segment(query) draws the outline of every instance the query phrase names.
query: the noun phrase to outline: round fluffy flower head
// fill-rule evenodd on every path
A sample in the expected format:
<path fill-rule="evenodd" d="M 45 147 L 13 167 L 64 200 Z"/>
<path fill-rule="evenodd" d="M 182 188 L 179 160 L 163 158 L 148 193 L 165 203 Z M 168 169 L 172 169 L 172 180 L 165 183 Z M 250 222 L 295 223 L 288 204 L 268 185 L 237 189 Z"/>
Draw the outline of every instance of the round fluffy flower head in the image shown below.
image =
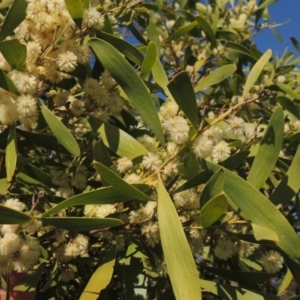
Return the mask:
<path fill-rule="evenodd" d="M 235 116 L 236 117 L 230 118 L 232 119 L 227 120 L 228 126 L 225 131 L 230 134 L 234 137 L 240 137 L 245 131 L 245 123 L 243 119 Z"/>
<path fill-rule="evenodd" d="M 0 255 L 9 255 L 15 252 L 19 249 L 20 243 L 20 239 L 18 235 L 14 233 L 7 233 L 1 238 L 0 239 Z"/>
<path fill-rule="evenodd" d="M 226 260 L 234 255 L 236 251 L 236 249 L 235 245 L 232 240 L 228 239 L 223 237 L 224 238 L 219 238 L 217 241 L 217 243 L 214 249 L 214 252 L 215 256 L 222 260 Z"/>
<path fill-rule="evenodd" d="M 230 148 L 226 142 L 225 141 L 221 141 L 213 148 L 212 155 L 211 154 L 214 163 L 217 163 L 224 160 L 230 156 Z"/>
<path fill-rule="evenodd" d="M 143 159 L 142 164 L 145 168 L 150 170 L 151 171 L 155 171 L 162 163 L 162 161 L 158 154 L 149 152 L 145 157 L 144 155 Z"/>
<path fill-rule="evenodd" d="M 133 163 L 130 159 L 126 157 L 122 157 L 117 160 L 117 168 L 118 172 L 123 173 L 125 173 L 133 167 Z"/>
<path fill-rule="evenodd" d="M 16 122 L 19 117 L 19 112 L 18 114 L 16 103 L 11 99 L 7 97 L 3 97 L 2 92 L 0 95 L 0 123 L 6 125 L 10 125 Z"/>
<path fill-rule="evenodd" d="M 161 106 L 160 111 L 160 115 L 164 120 L 164 118 L 173 117 L 177 114 L 179 108 L 175 101 L 167 101 Z"/>
<path fill-rule="evenodd" d="M 284 261 L 282 256 L 276 251 L 273 250 L 269 250 L 271 251 L 267 251 L 261 258 L 260 261 L 263 267 L 268 273 L 273 273 L 271 274 L 278 272 L 283 266 Z"/>
<path fill-rule="evenodd" d="M 195 140 L 192 146 L 192 150 L 196 156 L 196 157 L 201 158 L 207 158 L 212 152 L 214 146 L 213 141 L 208 138 L 208 137 L 201 135 L 195 139 Z"/>
<path fill-rule="evenodd" d="M 25 209 L 26 207 L 24 203 L 20 202 L 19 199 L 13 198 L 6 200 L 4 204 L 5 207 L 6 205 L 6 207 L 20 211 L 26 210 Z"/>
<path fill-rule="evenodd" d="M 76 68 L 77 64 L 77 57 L 73 52 L 69 51 L 65 52 L 58 55 L 57 65 L 60 70 L 64 72 L 70 72 L 74 70 Z"/>
<path fill-rule="evenodd" d="M 17 100 L 17 107 L 19 114 L 21 118 L 26 117 L 33 115 L 37 113 L 37 107 L 35 99 L 28 95 L 21 95 Z"/>
<path fill-rule="evenodd" d="M 97 10 L 95 7 L 90 6 L 89 9 L 85 10 L 84 12 L 83 21 L 83 25 L 89 28 L 94 27 L 102 27 L 103 23 L 103 20 L 101 19 L 101 15 Z"/>

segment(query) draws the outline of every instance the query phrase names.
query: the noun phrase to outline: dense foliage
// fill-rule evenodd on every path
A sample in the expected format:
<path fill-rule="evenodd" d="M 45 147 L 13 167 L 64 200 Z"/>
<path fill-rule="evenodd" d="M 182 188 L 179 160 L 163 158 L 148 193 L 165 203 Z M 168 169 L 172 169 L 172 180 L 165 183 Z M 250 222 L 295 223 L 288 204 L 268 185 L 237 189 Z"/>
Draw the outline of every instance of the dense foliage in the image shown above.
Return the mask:
<path fill-rule="evenodd" d="M 300 86 L 299 57 L 288 51 L 281 57 L 274 57 L 271 50 L 261 53 L 252 38 L 262 30 L 271 30 L 280 39 L 274 28 L 279 25 L 269 22 L 268 8 L 276 0 L 224 0 L 196 1 L 190 0 L 162 1 L 32 0 L 5 0 L 0 3 L 1 22 L 0 47 L 0 253 L 1 298 L 7 292 L 14 299 L 107 299 L 277 299 L 285 293 L 292 280 L 300 282 L 299 199 L 300 149 Z M 295 48 L 300 49 L 297 39 L 291 38 Z"/>

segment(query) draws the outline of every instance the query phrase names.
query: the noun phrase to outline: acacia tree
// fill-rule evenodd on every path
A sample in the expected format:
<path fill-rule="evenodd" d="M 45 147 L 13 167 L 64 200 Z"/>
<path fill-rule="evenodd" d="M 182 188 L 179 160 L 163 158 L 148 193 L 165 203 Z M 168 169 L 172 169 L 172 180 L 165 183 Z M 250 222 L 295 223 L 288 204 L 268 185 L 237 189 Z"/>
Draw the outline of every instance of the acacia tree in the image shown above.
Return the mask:
<path fill-rule="evenodd" d="M 268 8 L 275 0 L 210 0 L 208 4 L 186 0 L 168 1 L 27 0 L 6 1 L 0 3 L 2 22 L 0 34 L 0 146 L 1 150 L 0 171 L 0 268 L 2 296 L 7 292 L 14 299 L 63 299 L 214 299 L 220 297 L 224 299 L 279 299 L 293 278 L 300 282 L 300 267 L 299 214 L 300 116 L 299 57 L 288 51 L 281 58 L 272 56 L 272 50 L 262 54 L 251 39 L 262 30 L 272 29 L 279 24 L 269 24 Z M 295 48 L 300 48 L 296 39 L 292 38 Z"/>

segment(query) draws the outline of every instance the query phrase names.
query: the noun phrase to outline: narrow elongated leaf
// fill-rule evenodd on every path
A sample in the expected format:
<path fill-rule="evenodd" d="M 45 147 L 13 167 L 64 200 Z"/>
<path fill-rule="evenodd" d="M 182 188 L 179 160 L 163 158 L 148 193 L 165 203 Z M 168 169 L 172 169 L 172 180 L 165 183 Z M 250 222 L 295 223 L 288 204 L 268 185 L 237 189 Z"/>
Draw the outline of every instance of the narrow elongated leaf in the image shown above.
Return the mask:
<path fill-rule="evenodd" d="M 103 219 L 97 218 L 71 217 L 58 217 L 50 218 L 52 217 L 47 217 L 45 218 L 40 218 L 39 220 L 43 222 L 43 224 L 54 226 L 57 228 L 60 228 L 68 230 L 77 231 L 85 231 L 94 230 L 113 227 L 118 226 L 124 224 L 123 221 L 119 220 L 120 219 L 106 218 Z"/>
<path fill-rule="evenodd" d="M 0 9 L 3 9 L 8 7 L 12 4 L 14 0 L 3 0 L 0 4 Z"/>
<path fill-rule="evenodd" d="M 131 136 L 122 130 L 108 123 L 104 123 L 98 130 L 97 132 L 103 140 L 104 145 L 110 149 L 113 152 L 117 154 L 122 157 L 126 157 L 132 160 L 133 159 L 140 156 L 147 155 L 148 151 L 144 146 Z"/>
<path fill-rule="evenodd" d="M 155 81 L 159 86 L 163 88 L 164 92 L 168 97 L 169 99 L 174 100 L 174 99 L 168 88 L 168 85 L 169 81 L 165 71 L 163 67 L 158 58 L 156 58 L 155 62 L 152 68 L 152 74 Z"/>
<path fill-rule="evenodd" d="M 4 71 L 0 70 L 0 87 L 14 94 L 18 95 L 20 94 L 18 90 L 12 80 L 6 74 Z"/>
<path fill-rule="evenodd" d="M 46 263 L 42 263 L 33 269 L 33 270 L 26 272 L 26 274 L 18 283 L 14 288 L 13 290 L 16 291 L 29 292 L 27 293 L 33 292 L 35 291 L 38 284 L 41 278 L 43 272 L 46 265 Z"/>
<path fill-rule="evenodd" d="M 218 296 L 222 299 L 231 300 L 231 299 L 244 300 L 280 300 L 280 298 L 275 295 L 265 293 L 261 292 L 257 292 L 252 291 L 239 287 L 234 287 L 228 284 L 220 284 L 213 281 L 201 280 L 202 289 L 203 288 L 213 294 Z"/>
<path fill-rule="evenodd" d="M 246 47 L 241 44 L 229 41 L 229 42 L 226 43 L 226 47 L 231 52 L 237 55 L 237 56 L 246 57 L 252 62 L 256 62 L 258 58 Z"/>
<path fill-rule="evenodd" d="M 248 176 L 248 182 L 249 182 L 258 189 L 260 189 L 270 174 L 273 169 L 278 158 L 279 153 L 281 149 L 283 139 L 284 129 L 284 117 L 282 109 L 279 105 L 274 112 L 266 129 L 263 137 L 261 141 L 260 146 L 256 155 Z"/>
<path fill-rule="evenodd" d="M 0 181 L 0 195 L 1 195 L 5 194 L 7 190 L 8 190 L 11 185 L 11 183 L 7 182 L 7 179 L 5 178 L 1 178 Z"/>
<path fill-rule="evenodd" d="M 223 191 L 224 184 L 225 180 L 224 171 L 221 167 L 209 180 L 206 184 L 204 188 L 200 197 L 200 207 L 204 206 L 209 200 L 218 195 Z"/>
<path fill-rule="evenodd" d="M 91 204 L 99 205 L 102 204 L 113 204 L 128 201 L 132 199 L 132 197 L 126 195 L 122 192 L 112 187 L 107 187 L 100 189 L 80 194 L 76 195 L 65 200 L 43 213 L 42 218 L 58 212 L 63 209 L 70 207 Z M 133 186 L 139 190 L 145 192 L 150 189 L 148 185 L 142 184 L 134 184 Z"/>
<path fill-rule="evenodd" d="M 185 35 L 191 31 L 194 28 L 198 25 L 198 22 L 196 21 L 194 21 L 190 23 L 181 27 L 171 34 L 171 36 L 169 36 L 168 41 L 171 41 L 180 37 L 181 36 Z"/>
<path fill-rule="evenodd" d="M 300 99 L 300 94 L 296 93 L 295 90 L 292 89 L 292 87 L 286 84 L 277 82 L 276 85 L 289 96 L 293 99 Z"/>
<path fill-rule="evenodd" d="M 300 188 L 300 182 L 299 178 L 300 170 L 300 147 L 299 145 L 297 151 L 289 168 L 286 174 L 282 179 L 279 184 L 276 188 L 274 192 L 271 194 L 270 199 L 274 205 L 283 204 L 281 205 L 286 206 L 299 190 Z"/>
<path fill-rule="evenodd" d="M 205 228 L 209 227 L 221 217 L 223 213 L 227 212 L 228 206 L 227 198 L 225 194 L 221 193 L 210 200 L 203 206 L 200 212 L 200 215 L 201 225 Z"/>
<path fill-rule="evenodd" d="M 272 56 L 272 52 L 269 48 L 255 64 L 251 70 L 247 78 L 243 92 L 243 97 L 245 97 L 253 86 L 260 75 L 264 67 L 271 57 Z"/>
<path fill-rule="evenodd" d="M 31 221 L 32 220 L 30 216 L 28 215 L 13 209 L 7 207 L 2 205 L 0 205 L 0 224 L 23 224 Z"/>
<path fill-rule="evenodd" d="M 99 295 L 102 290 L 105 289 L 110 282 L 113 274 L 115 262 L 115 246 L 113 245 L 110 250 L 111 251 L 106 251 L 106 255 L 105 260 L 97 269 L 90 278 L 90 279 L 85 288 L 79 299 L 80 300 L 95 300 L 99 298 Z"/>
<path fill-rule="evenodd" d="M 280 296 L 281 296 L 282 293 L 287 289 L 291 282 L 293 278 L 293 276 L 290 270 L 288 269 L 282 281 L 281 282 L 280 287 L 279 285 L 277 295 Z"/>
<path fill-rule="evenodd" d="M 197 21 L 201 29 L 204 31 L 208 38 L 211 43 L 211 49 L 216 48 L 217 46 L 215 35 L 213 30 L 209 23 L 203 18 L 199 16 L 196 16 L 195 18 Z"/>
<path fill-rule="evenodd" d="M 26 15 L 26 11 L 28 3 L 26 0 L 17 0 L 19 1 L 14 1 L 7 14 L 1 27 L 0 36 L 0 41 L 4 40 L 6 37 L 10 35 L 19 24 L 25 19 Z"/>
<path fill-rule="evenodd" d="M 145 55 L 141 69 L 141 71 L 140 75 L 143 79 L 144 75 L 145 75 L 151 71 L 152 67 L 155 62 L 156 58 L 156 48 L 155 43 L 151 41 L 148 46 L 147 48 L 146 55 Z"/>
<path fill-rule="evenodd" d="M 172 81 L 168 84 L 168 88 L 181 110 L 183 111 L 192 124 L 197 130 L 198 126 L 198 112 L 195 93 L 190 79 L 187 72 L 181 72 L 176 75 Z"/>
<path fill-rule="evenodd" d="M 106 166 L 109 167 L 113 164 L 112 163 L 111 158 L 108 151 L 105 146 L 103 142 L 104 141 L 100 139 L 95 145 L 93 149 L 93 152 L 94 160 L 100 162 Z"/>
<path fill-rule="evenodd" d="M 195 87 L 195 89 L 194 87 L 195 93 L 199 92 L 205 89 L 206 88 L 218 83 L 224 80 L 233 74 L 236 70 L 236 66 L 234 65 L 229 64 L 221 67 L 211 72 L 209 75 L 202 79 L 200 81 Z"/>
<path fill-rule="evenodd" d="M 238 282 L 243 284 L 244 283 L 248 283 L 253 284 L 262 283 L 271 278 L 272 274 L 265 272 L 256 272 L 246 271 L 228 270 L 214 267 L 204 266 L 203 268 L 209 272 L 215 275 L 220 276 L 229 281 L 230 280 Z"/>
<path fill-rule="evenodd" d="M 225 178 L 224 191 L 229 198 L 241 211 L 244 218 L 251 221 L 257 225 L 268 228 L 275 232 L 279 240 L 276 244 L 288 255 L 295 259 L 300 259 L 300 241 L 296 233 L 283 214 L 274 206 L 270 200 L 248 182 L 232 172 L 224 168 Z M 210 162 L 206 161 L 208 169 L 216 172 L 219 168 L 219 166 Z M 289 246 L 293 244 L 293 247 Z"/>
<path fill-rule="evenodd" d="M 79 28 L 81 27 L 83 16 L 83 1 L 81 0 L 65 0 L 65 3 L 68 11 L 74 21 Z"/>
<path fill-rule="evenodd" d="M 7 141 L 7 145 L 5 153 L 5 159 L 6 171 L 7 181 L 10 182 L 12 181 L 16 166 L 17 158 L 17 150 L 16 141 L 17 143 L 16 136 L 16 130 L 15 125 L 11 125 L 9 129 L 9 131 Z"/>
<path fill-rule="evenodd" d="M 106 42 L 98 39 L 91 39 L 89 43 L 98 58 L 110 74 L 122 88 L 131 102 L 139 112 L 142 118 L 145 122 L 152 130 L 162 145 L 165 145 L 165 141 L 160 121 L 156 109 L 144 83 L 141 80 L 136 73 L 125 59 L 116 49 Z"/>
<path fill-rule="evenodd" d="M 187 300 L 185 299 L 194 300 L 201 300 L 201 294 L 199 276 L 193 257 L 175 208 L 173 203 L 160 178 L 159 177 L 157 190 L 158 196 L 158 208 L 157 210 L 161 241 L 165 259 L 173 290 L 177 300 Z"/>
<path fill-rule="evenodd" d="M 255 223 L 251 223 L 252 227 L 254 236 L 257 241 L 265 240 L 269 240 L 275 242 L 279 242 L 277 234 L 272 230 L 269 228 L 268 228 L 254 224 Z"/>
<path fill-rule="evenodd" d="M 41 102 L 40 101 L 40 105 L 41 111 L 49 127 L 60 144 L 66 148 L 69 152 L 75 156 L 79 156 L 80 154 L 80 149 L 78 144 L 74 137 L 71 133 L 59 119 Z"/>
<path fill-rule="evenodd" d="M 17 39 L 11 39 L 13 40 L 9 40 L 2 42 L 0 42 L 0 50 L 6 60 L 10 65 L 13 69 L 22 70 L 26 67 L 26 63 L 27 49 L 25 45 L 20 43 L 21 42 Z"/>
<path fill-rule="evenodd" d="M 160 47 L 159 34 L 154 22 L 155 22 L 155 18 L 152 19 L 150 18 L 148 25 L 146 28 L 147 33 L 147 37 L 149 41 L 153 41 L 155 43 L 156 49 L 156 53 L 158 57 L 160 54 Z"/>
<path fill-rule="evenodd" d="M 132 198 L 130 199 L 135 199 L 143 201 L 152 201 L 154 200 L 133 186 L 124 181 L 123 179 L 104 165 L 98 162 L 95 162 L 94 166 L 97 171 L 100 175 L 102 179 L 106 182 L 111 185 L 119 191 L 123 193 L 123 195 Z"/>
<path fill-rule="evenodd" d="M 295 116 L 298 119 L 300 119 L 300 115 L 298 110 L 294 103 L 293 104 L 292 100 L 286 97 L 282 96 L 278 97 L 277 96 L 276 100 L 281 106 L 291 114 Z"/>
<path fill-rule="evenodd" d="M 102 31 L 97 33 L 98 36 L 110 44 L 114 47 L 120 52 L 128 59 L 139 66 L 142 66 L 143 60 L 144 59 L 142 53 L 135 47 L 126 41 L 115 36 L 111 34 L 106 33 Z"/>
<path fill-rule="evenodd" d="M 296 38 L 294 37 L 290 37 L 291 40 L 295 48 L 299 51 L 300 51 L 300 45 Z"/>

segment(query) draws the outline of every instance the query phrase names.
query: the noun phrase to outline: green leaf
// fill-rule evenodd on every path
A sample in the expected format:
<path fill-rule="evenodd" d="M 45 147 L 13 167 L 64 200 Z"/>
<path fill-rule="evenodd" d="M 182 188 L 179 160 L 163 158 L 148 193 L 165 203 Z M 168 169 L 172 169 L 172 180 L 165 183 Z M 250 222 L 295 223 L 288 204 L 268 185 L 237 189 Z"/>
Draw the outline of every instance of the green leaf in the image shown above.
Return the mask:
<path fill-rule="evenodd" d="M 213 71 L 207 76 L 205 78 L 201 79 L 199 83 L 195 86 L 194 91 L 195 89 L 195 93 L 197 93 L 204 90 L 204 89 L 220 82 L 224 80 L 233 74 L 236 70 L 236 66 L 234 65 L 229 64 L 221 67 Z"/>
<path fill-rule="evenodd" d="M 115 173 L 101 163 L 95 162 L 94 165 L 96 170 L 104 181 L 111 185 L 119 191 L 123 193 L 123 195 L 131 198 L 132 199 L 136 199 L 142 201 L 152 201 L 154 200 L 133 186 L 124 181 L 124 180 Z"/>
<path fill-rule="evenodd" d="M 140 74 L 141 78 L 144 78 L 145 75 L 150 72 L 155 62 L 157 54 L 156 53 L 156 48 L 155 43 L 151 41 L 148 45 L 145 57 L 144 58 L 143 63 L 141 68 L 141 72 Z"/>
<path fill-rule="evenodd" d="M 264 0 L 266 1 L 261 1 L 261 4 L 257 7 L 257 11 L 258 10 L 265 8 L 278 1 L 279 0 Z"/>
<path fill-rule="evenodd" d="M 206 183 L 209 178 L 211 177 L 209 173 L 205 170 L 206 171 L 202 171 L 193 177 L 177 188 L 174 192 L 175 193 L 176 193 L 192 188 L 197 186 L 203 183 Z"/>
<path fill-rule="evenodd" d="M 203 267 L 205 271 L 207 271 L 211 274 L 213 274 L 222 277 L 227 280 L 238 282 L 243 286 L 243 284 L 253 284 L 262 283 L 269 279 L 275 276 L 271 274 L 266 272 L 256 272 L 246 271 L 228 270 L 214 267 L 204 266 Z"/>
<path fill-rule="evenodd" d="M 206 34 L 208 39 L 211 43 L 211 49 L 216 48 L 217 46 L 216 38 L 213 30 L 209 23 L 203 18 L 199 16 L 196 16 L 195 18 L 197 21 L 200 27 L 205 33 Z"/>
<path fill-rule="evenodd" d="M 226 195 L 223 193 L 221 193 L 210 200 L 203 206 L 200 212 L 200 216 L 201 224 L 204 228 L 206 228 L 210 226 L 218 220 L 228 209 L 228 204 Z"/>
<path fill-rule="evenodd" d="M 219 297 L 222 299 L 229 300 L 233 299 L 242 300 L 280 300 L 277 296 L 260 292 L 255 292 L 245 289 L 241 287 L 234 287 L 228 284 L 220 284 L 213 281 L 201 280 L 201 284 L 202 288 Z"/>
<path fill-rule="evenodd" d="M 78 144 L 74 137 L 71 133 L 59 119 L 41 102 L 40 101 L 40 106 L 42 114 L 55 137 L 57 138 L 58 142 L 72 154 L 75 156 L 79 156 L 80 154 L 80 149 Z"/>
<path fill-rule="evenodd" d="M 270 229 L 274 231 L 278 237 L 279 241 L 277 245 L 290 256 L 295 259 L 300 259 L 300 241 L 294 230 L 285 217 L 273 204 L 270 200 L 248 182 L 232 172 L 224 168 L 225 178 L 224 191 L 233 203 L 235 205 L 241 210 L 243 218 L 249 220 L 259 226 L 262 226 Z M 219 169 L 219 166 L 210 162 L 206 161 L 208 169 L 215 172 Z M 289 246 L 293 244 L 293 247 Z"/>
<path fill-rule="evenodd" d="M 198 22 L 196 21 L 194 21 L 190 23 L 181 27 L 171 34 L 168 38 L 168 40 L 169 42 L 182 36 L 187 34 L 194 28 L 198 25 Z"/>
<path fill-rule="evenodd" d="M 294 37 L 290 37 L 291 41 L 296 49 L 299 51 L 300 51 L 300 45 L 296 38 Z"/>
<path fill-rule="evenodd" d="M 65 3 L 68 11 L 74 21 L 79 28 L 81 28 L 82 21 L 83 17 L 83 1 L 81 0 L 65 0 Z"/>
<path fill-rule="evenodd" d="M 99 205 L 102 204 L 113 204 L 128 201 L 133 198 L 126 195 L 122 192 L 112 187 L 106 187 L 100 189 L 76 195 L 65 200 L 43 213 L 42 218 L 47 216 L 58 212 L 63 209 L 70 207 L 91 204 Z M 145 192 L 150 189 L 148 185 L 142 184 L 134 184 L 133 186 L 139 190 Z"/>
<path fill-rule="evenodd" d="M 0 43 L 0 50 L 3 56 L 13 69 L 19 70 L 21 71 L 25 69 L 26 67 L 26 63 L 27 49 L 25 45 L 20 43 L 21 42 L 17 39 L 11 39 L 13 40 L 9 40 L 1 42 Z"/>
<path fill-rule="evenodd" d="M 116 49 L 106 42 L 98 39 L 91 39 L 89 43 L 98 58 L 110 74 L 121 87 L 131 102 L 139 112 L 143 120 L 152 130 L 162 145 L 165 145 L 165 140 L 159 118 L 151 97 L 145 85 L 141 80 L 136 73 L 125 59 Z"/>
<path fill-rule="evenodd" d="M 11 125 L 9 129 L 9 131 L 7 141 L 7 146 L 5 152 L 5 160 L 6 170 L 7 182 L 11 182 L 13 178 L 16 166 L 17 158 L 17 147 L 16 142 L 17 144 L 16 133 L 16 129 L 15 125 Z"/>
<path fill-rule="evenodd" d="M 86 286 L 79 299 L 80 300 L 95 300 L 99 299 L 99 295 L 101 291 L 105 289 L 110 282 L 114 271 L 115 261 L 116 261 L 115 256 L 116 254 L 115 249 L 115 245 L 113 245 L 110 250 L 105 252 L 105 260 L 96 270 L 92 275 L 89 280 L 89 281 Z"/>
<path fill-rule="evenodd" d="M 131 44 L 126 41 L 115 36 L 111 34 L 106 33 L 102 31 L 101 32 L 97 32 L 97 36 L 98 36 L 102 39 L 110 44 L 114 47 L 128 59 L 139 66 L 142 66 L 143 60 L 144 58 L 140 51 Z"/>
<path fill-rule="evenodd" d="M 281 204 L 284 206 L 288 205 L 291 200 L 299 190 L 300 188 L 300 182 L 299 178 L 300 170 L 300 147 L 299 145 L 297 151 L 289 168 L 287 172 L 278 185 L 275 190 L 271 195 L 270 198 L 271 202 L 275 205 Z"/>
<path fill-rule="evenodd" d="M 22 224 L 27 223 L 32 221 L 32 218 L 28 215 L 24 213 L 18 211 L 7 207 L 2 205 L 0 205 L 0 216 L 1 216 L 0 220 L 0 224 Z"/>
<path fill-rule="evenodd" d="M 145 147 L 134 138 L 122 130 L 108 123 L 105 123 L 98 129 L 92 126 L 93 130 L 95 129 L 102 139 L 105 146 L 109 148 L 111 151 L 115 153 L 121 157 L 126 157 L 132 160 L 137 157 L 147 155 L 148 151 Z"/>
<path fill-rule="evenodd" d="M 103 140 L 99 139 L 101 140 L 97 141 L 93 149 L 93 152 L 94 160 L 103 164 L 108 167 L 110 167 L 112 164 L 111 158 L 103 142 Z"/>
<path fill-rule="evenodd" d="M 228 169 L 230 170 L 234 170 L 241 165 L 243 161 L 247 158 L 250 152 L 251 151 L 241 151 L 232 155 L 225 160 L 219 163 L 219 165 L 223 166 L 223 167 Z"/>
<path fill-rule="evenodd" d="M 190 179 L 194 177 L 194 176 L 198 174 L 199 170 L 198 162 L 196 158 L 192 155 L 190 153 L 186 153 L 183 158 L 183 160 L 184 172 L 187 179 Z"/>
<path fill-rule="evenodd" d="M 172 81 L 168 84 L 168 88 L 178 105 L 183 112 L 190 121 L 196 130 L 198 127 L 198 110 L 196 102 L 196 98 L 193 86 L 187 72 L 181 72 L 176 75 Z"/>
<path fill-rule="evenodd" d="M 252 227 L 254 236 L 257 241 L 265 240 L 269 240 L 275 242 L 279 242 L 277 234 L 272 230 L 269 228 L 268 228 L 254 224 L 253 222 L 251 225 Z"/>
<path fill-rule="evenodd" d="M 5 194 L 11 185 L 11 183 L 6 181 L 8 180 L 5 178 L 1 178 L 0 181 L 0 195 L 1 195 Z"/>
<path fill-rule="evenodd" d="M 276 84 L 281 90 L 287 94 L 293 99 L 300 99 L 300 94 L 297 94 L 292 88 L 292 87 L 286 84 L 281 83 L 277 82 L 276 83 Z"/>
<path fill-rule="evenodd" d="M 5 0 L 1 1 L 0 5 L 0 9 L 3 9 L 8 7 L 15 1 L 13 0 Z"/>
<path fill-rule="evenodd" d="M 159 58 L 160 52 L 160 47 L 159 34 L 154 22 L 155 18 L 152 19 L 149 19 L 149 22 L 147 27 L 146 28 L 147 33 L 147 37 L 149 41 L 153 41 L 155 43 L 156 49 L 156 53 Z"/>
<path fill-rule="evenodd" d="M 288 269 L 280 284 L 278 288 L 277 295 L 280 296 L 281 296 L 282 293 L 288 288 L 290 284 L 293 279 L 293 275 L 289 269 Z"/>
<path fill-rule="evenodd" d="M 0 87 L 4 89 L 5 90 L 17 95 L 21 95 L 20 94 L 18 90 L 12 80 L 6 74 L 4 71 L 0 70 Z"/>
<path fill-rule="evenodd" d="M 252 52 L 249 49 L 242 45 L 238 43 L 232 42 L 227 42 L 226 44 L 226 48 L 231 52 L 237 55 L 238 56 L 245 56 L 250 59 L 251 62 L 256 62 L 258 58 L 254 56 Z"/>
<path fill-rule="evenodd" d="M 13 289 L 15 291 L 19 291 L 26 292 L 30 293 L 35 291 L 40 280 L 46 265 L 46 263 L 42 263 L 35 267 L 34 268 L 34 269 L 27 272 Z"/>
<path fill-rule="evenodd" d="M 250 170 L 247 181 L 259 190 L 263 185 L 266 180 L 270 175 L 276 163 L 282 144 L 284 132 L 284 117 L 282 109 L 279 105 L 275 110 L 266 129 L 253 163 Z"/>
<path fill-rule="evenodd" d="M 298 110 L 295 104 L 289 98 L 282 96 L 278 97 L 277 96 L 276 100 L 281 106 L 291 114 L 295 116 L 298 119 L 300 119 L 300 115 Z"/>
<path fill-rule="evenodd" d="M 221 167 L 209 180 L 206 184 L 201 194 L 200 199 L 200 207 L 204 206 L 205 204 L 209 202 L 209 200 L 218 195 L 223 191 L 224 182 L 225 182 L 224 170 Z"/>
<path fill-rule="evenodd" d="M 42 224 L 53 226 L 57 228 L 60 228 L 68 230 L 77 231 L 87 231 L 108 228 L 123 225 L 123 221 L 119 220 L 120 219 L 106 218 L 94 218 L 74 217 L 43 217 L 38 219 L 44 223 Z"/>
<path fill-rule="evenodd" d="M 165 71 L 161 63 L 157 57 L 156 58 L 155 62 L 152 68 L 152 74 L 156 84 L 163 88 L 164 92 L 167 96 L 169 99 L 174 100 L 173 97 L 168 88 L 168 85 L 169 81 Z"/>
<path fill-rule="evenodd" d="M 158 205 L 157 209 L 159 228 L 161 241 L 165 260 L 168 272 L 174 293 L 177 300 L 187 300 L 185 299 L 194 300 L 201 300 L 201 294 L 199 277 L 198 273 L 191 250 L 189 246 L 181 224 L 179 220 L 178 215 L 173 203 L 160 178 L 159 177 L 157 190 L 158 196 Z"/>
<path fill-rule="evenodd" d="M 19 1 L 14 1 L 7 14 L 2 25 L 0 33 L 0 41 L 4 40 L 6 37 L 13 33 L 14 29 L 20 24 L 22 23 L 26 16 L 26 11 L 28 3 L 26 0 L 17 0 Z"/>
<path fill-rule="evenodd" d="M 269 48 L 255 64 L 251 70 L 247 78 L 243 92 L 243 98 L 245 98 L 245 97 L 253 86 L 260 75 L 264 67 L 272 56 L 272 52 Z"/>

